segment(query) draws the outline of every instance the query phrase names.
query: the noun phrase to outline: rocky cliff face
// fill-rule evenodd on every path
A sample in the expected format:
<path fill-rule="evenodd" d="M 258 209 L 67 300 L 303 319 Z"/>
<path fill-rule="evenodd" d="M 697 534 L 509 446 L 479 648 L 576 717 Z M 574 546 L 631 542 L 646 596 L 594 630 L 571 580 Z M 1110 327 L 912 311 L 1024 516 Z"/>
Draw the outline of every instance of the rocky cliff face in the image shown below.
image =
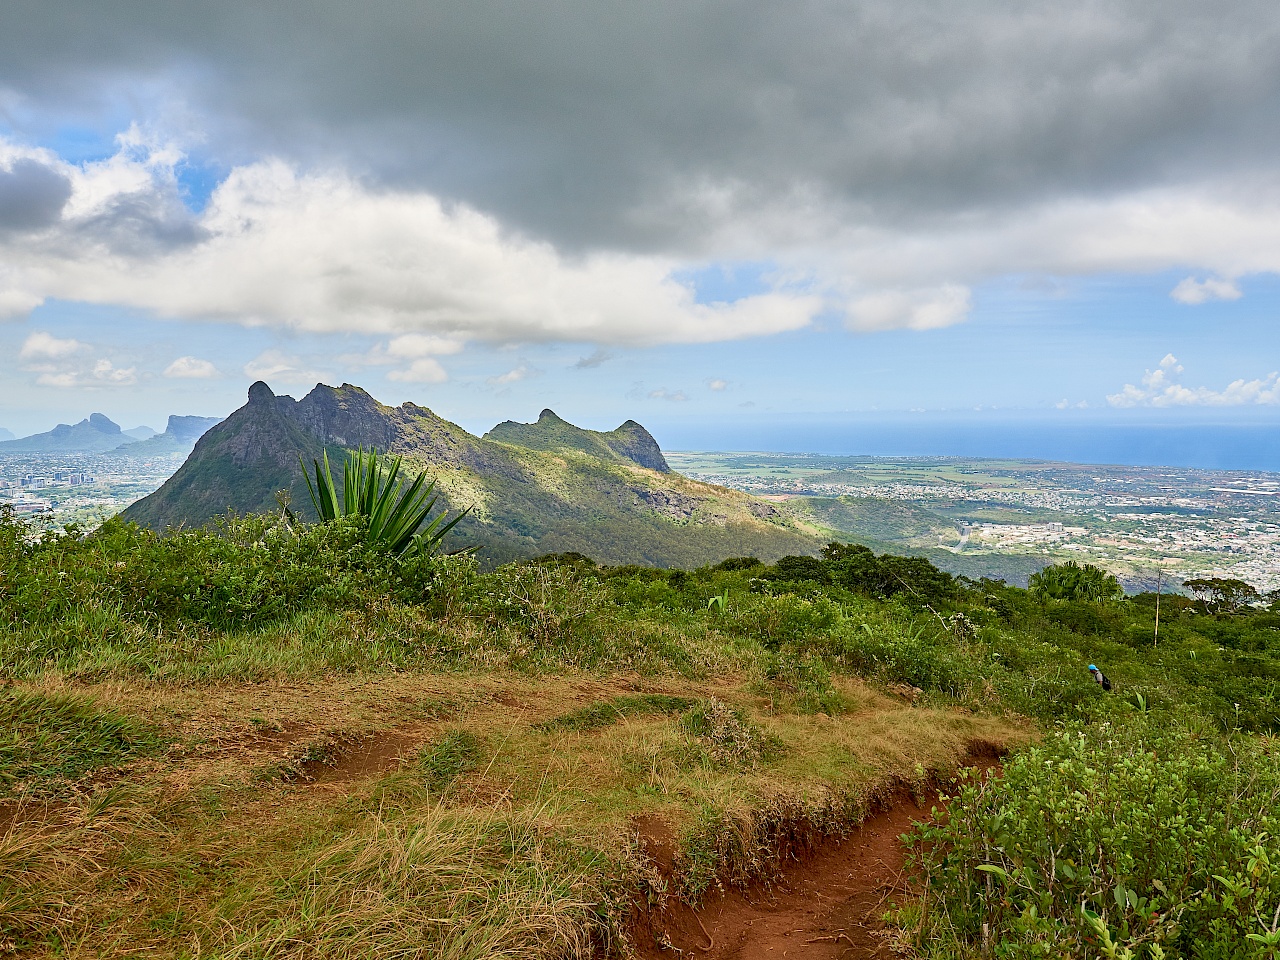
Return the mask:
<path fill-rule="evenodd" d="M 668 474 L 671 470 L 657 442 L 645 428 L 634 420 L 628 420 L 608 435 L 610 446 L 621 455 L 644 467 Z"/>
<path fill-rule="evenodd" d="M 168 419 L 166 430 L 158 436 L 168 435 L 179 442 L 193 444 L 206 432 L 214 426 L 221 422 L 221 418 L 193 416 L 183 416 L 171 415 Z"/>

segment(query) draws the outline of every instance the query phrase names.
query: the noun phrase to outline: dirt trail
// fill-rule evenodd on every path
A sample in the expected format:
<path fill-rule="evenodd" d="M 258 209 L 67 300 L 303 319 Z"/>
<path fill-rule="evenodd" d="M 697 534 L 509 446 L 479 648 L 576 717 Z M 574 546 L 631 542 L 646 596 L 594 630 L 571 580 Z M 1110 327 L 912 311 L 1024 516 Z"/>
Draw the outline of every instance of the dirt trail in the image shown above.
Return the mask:
<path fill-rule="evenodd" d="M 657 907 L 642 910 L 633 924 L 632 933 L 638 956 L 647 960 L 671 960 L 694 957 L 710 960 L 888 960 L 894 956 L 881 936 L 882 917 L 896 895 L 906 891 L 903 873 L 905 851 L 900 838 L 914 822 L 927 819 L 938 800 L 938 791 L 927 791 L 917 796 L 902 788 L 882 802 L 881 807 L 839 843 L 824 843 L 787 869 L 771 886 L 756 885 L 743 890 L 711 891 L 698 911 L 672 899 Z M 663 873 L 669 873 L 674 845 L 669 828 L 646 818 L 635 822 L 648 852 Z M 978 755 L 969 760 L 989 774 L 998 773 L 997 757 Z"/>

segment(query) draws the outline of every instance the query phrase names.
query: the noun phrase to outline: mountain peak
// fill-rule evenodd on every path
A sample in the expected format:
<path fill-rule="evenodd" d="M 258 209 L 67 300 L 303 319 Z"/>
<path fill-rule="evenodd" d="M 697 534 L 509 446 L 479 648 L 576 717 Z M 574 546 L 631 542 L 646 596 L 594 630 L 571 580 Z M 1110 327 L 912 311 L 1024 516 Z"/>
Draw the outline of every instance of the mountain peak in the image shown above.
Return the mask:
<path fill-rule="evenodd" d="M 88 425 L 101 432 L 108 433 L 121 433 L 121 428 L 104 414 L 96 412 L 91 414 L 87 421 Z"/>
<path fill-rule="evenodd" d="M 484 438 L 530 449 L 547 450 L 573 450 L 606 460 L 623 460 L 663 473 L 671 472 L 657 443 L 644 427 L 630 419 L 617 429 L 607 433 L 584 429 L 568 423 L 548 408 L 542 411 L 537 421 L 531 424 L 508 421 L 498 424 Z"/>
<path fill-rule="evenodd" d="M 125 443 L 136 443 L 136 439 L 123 434 L 120 427 L 102 413 L 93 413 L 87 418 L 73 425 L 59 424 L 49 431 L 15 440 L 4 441 L 5 452 L 104 452 Z"/>
<path fill-rule="evenodd" d="M 249 404 L 269 403 L 275 399 L 275 395 L 267 383 L 260 380 L 251 385 L 248 392 L 248 400 Z"/>
<path fill-rule="evenodd" d="M 657 442 L 645 427 L 630 418 L 608 435 L 610 446 L 621 455 L 647 468 L 663 473 L 672 472 Z"/>

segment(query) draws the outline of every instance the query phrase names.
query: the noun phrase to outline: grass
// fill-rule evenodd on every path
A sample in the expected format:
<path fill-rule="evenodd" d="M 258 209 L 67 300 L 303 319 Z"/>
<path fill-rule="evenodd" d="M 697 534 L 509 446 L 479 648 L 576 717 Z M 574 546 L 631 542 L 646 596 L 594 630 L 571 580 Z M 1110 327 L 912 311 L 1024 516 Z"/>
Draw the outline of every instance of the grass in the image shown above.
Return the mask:
<path fill-rule="evenodd" d="M 83 689 L 188 731 L 187 748 L 135 780 L 135 790 L 92 832 L 75 805 L 9 835 L 57 842 L 32 852 L 16 872 L 28 893 L 46 896 L 48 906 L 25 921 L 5 919 L 4 936 L 36 954 L 92 955 L 125 946 L 146 956 L 184 956 L 198 940 L 202 956 L 386 956 L 397 927 L 422 938 L 410 956 L 581 956 L 622 936 L 624 909 L 642 874 L 630 840 L 636 816 L 659 816 L 686 840 L 688 876 L 764 870 L 763 846 L 720 843 L 725 862 L 707 860 L 709 823 L 725 837 L 766 836 L 761 810 L 779 812 L 778 797 L 790 797 L 789 815 L 836 824 L 855 822 L 865 800 L 890 778 L 953 768 L 972 738 L 1016 741 L 1026 734 L 1004 722 L 935 710 L 915 710 L 856 681 L 842 681 L 844 695 L 859 706 L 860 722 L 840 725 L 819 714 L 778 712 L 746 682 L 664 680 L 640 694 L 626 688 L 632 681 L 608 678 L 401 674 L 370 683 L 360 676 L 326 685 L 278 683 L 262 687 L 155 688 L 111 681 Z M 599 705 L 636 696 L 677 701 L 671 687 L 692 691 L 699 704 L 728 703 L 750 726 L 783 745 L 776 763 L 726 763 L 682 713 L 641 713 L 590 731 L 550 723 L 586 696 Z M 253 761 L 295 755 L 322 727 L 356 729 L 364 742 L 381 735 L 405 738 L 401 757 L 337 785 L 297 780 L 255 781 Z M 457 711 L 449 718 L 428 720 L 420 704 L 448 698 Z M 60 922 L 57 946 L 47 939 L 51 915 Z M 692 878 L 681 888 L 693 899 L 704 891 Z"/>
<path fill-rule="evenodd" d="M 539 724 L 538 729 L 548 732 L 563 730 L 584 732 L 602 728 L 638 715 L 661 715 L 683 711 L 695 705 L 693 698 L 664 694 L 643 693 L 619 695 L 575 710 Z"/>
<path fill-rule="evenodd" d="M 85 773 L 160 751 L 166 740 L 151 724 L 98 707 L 92 700 L 81 697 L 48 695 L 32 691 L 10 689 L 0 692 L 0 795 L 21 796 L 53 792 L 74 782 Z"/>
<path fill-rule="evenodd" d="M 419 762 L 427 789 L 442 793 L 463 775 L 473 769 L 481 760 L 485 751 L 485 745 L 481 738 L 465 728 L 448 731 L 440 741 L 423 750 Z"/>
<path fill-rule="evenodd" d="M 327 539 L 308 531 L 294 540 L 262 518 L 243 518 L 218 531 L 164 542 L 128 529 L 31 541 L 0 522 L 0 676 L 8 683 L 0 707 L 12 738 L 0 744 L 0 811 L 27 800 L 0 834 L 0 943 L 31 956 L 275 957 L 578 956 L 627 952 L 625 911 L 634 898 L 669 890 L 695 903 L 716 887 L 771 875 L 786 836 L 841 837 L 890 785 L 949 777 L 976 742 L 1016 748 L 1053 729 L 1096 738 L 1092 763 L 1181 756 L 1188 744 L 1254 757 L 1257 777 L 1236 781 L 1238 796 L 1269 780 L 1267 743 L 1280 722 L 1277 616 L 1261 609 L 1218 618 L 1166 603 L 1158 648 L 1147 635 L 1154 614 L 1145 598 L 1099 604 L 1043 600 L 997 583 L 953 583 L 929 568 L 845 550 L 766 567 L 743 560 L 693 571 L 600 567 L 573 555 L 482 571 L 465 558 L 393 563 L 364 551 L 340 524 Z M 971 838 L 996 821 L 1033 831 L 1027 798 L 1062 799 L 1036 777 L 1061 758 L 1030 752 L 1017 791 L 972 801 Z M 933 896 L 959 903 L 990 852 L 975 840 L 954 876 L 937 869 Z M 674 837 L 674 870 L 664 877 L 640 855 L 636 830 L 657 822 Z M 980 925 L 949 928 L 955 955 L 982 948 Z M 1100 663 L 1117 689 L 1103 695 L 1083 667 Z M 998 900 L 984 922 L 1018 934 Z M 1157 764 L 1126 795 L 1177 771 Z M 933 929 L 907 916 L 904 930 Z"/>

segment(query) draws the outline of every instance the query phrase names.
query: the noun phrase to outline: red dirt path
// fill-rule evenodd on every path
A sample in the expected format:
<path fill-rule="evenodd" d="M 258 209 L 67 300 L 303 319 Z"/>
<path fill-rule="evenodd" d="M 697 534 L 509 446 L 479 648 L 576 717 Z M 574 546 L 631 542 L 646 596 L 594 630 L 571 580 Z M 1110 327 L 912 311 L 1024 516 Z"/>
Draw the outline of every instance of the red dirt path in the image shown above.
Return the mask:
<path fill-rule="evenodd" d="M 928 819 L 938 799 L 937 791 L 926 791 L 917 797 L 900 788 L 843 841 L 823 843 L 786 869 L 771 885 L 709 892 L 701 908 L 696 911 L 671 897 L 660 905 L 641 908 L 631 927 L 637 955 L 644 960 L 676 960 L 683 957 L 728 960 L 889 960 L 894 956 L 881 935 L 881 918 L 896 895 L 907 892 L 903 872 L 905 851 L 900 838 L 914 822 Z M 648 853 L 663 874 L 670 875 L 674 840 L 667 825 L 643 817 L 634 823 Z M 981 745 L 971 753 L 969 761 L 989 774 L 999 774 L 996 752 Z"/>

